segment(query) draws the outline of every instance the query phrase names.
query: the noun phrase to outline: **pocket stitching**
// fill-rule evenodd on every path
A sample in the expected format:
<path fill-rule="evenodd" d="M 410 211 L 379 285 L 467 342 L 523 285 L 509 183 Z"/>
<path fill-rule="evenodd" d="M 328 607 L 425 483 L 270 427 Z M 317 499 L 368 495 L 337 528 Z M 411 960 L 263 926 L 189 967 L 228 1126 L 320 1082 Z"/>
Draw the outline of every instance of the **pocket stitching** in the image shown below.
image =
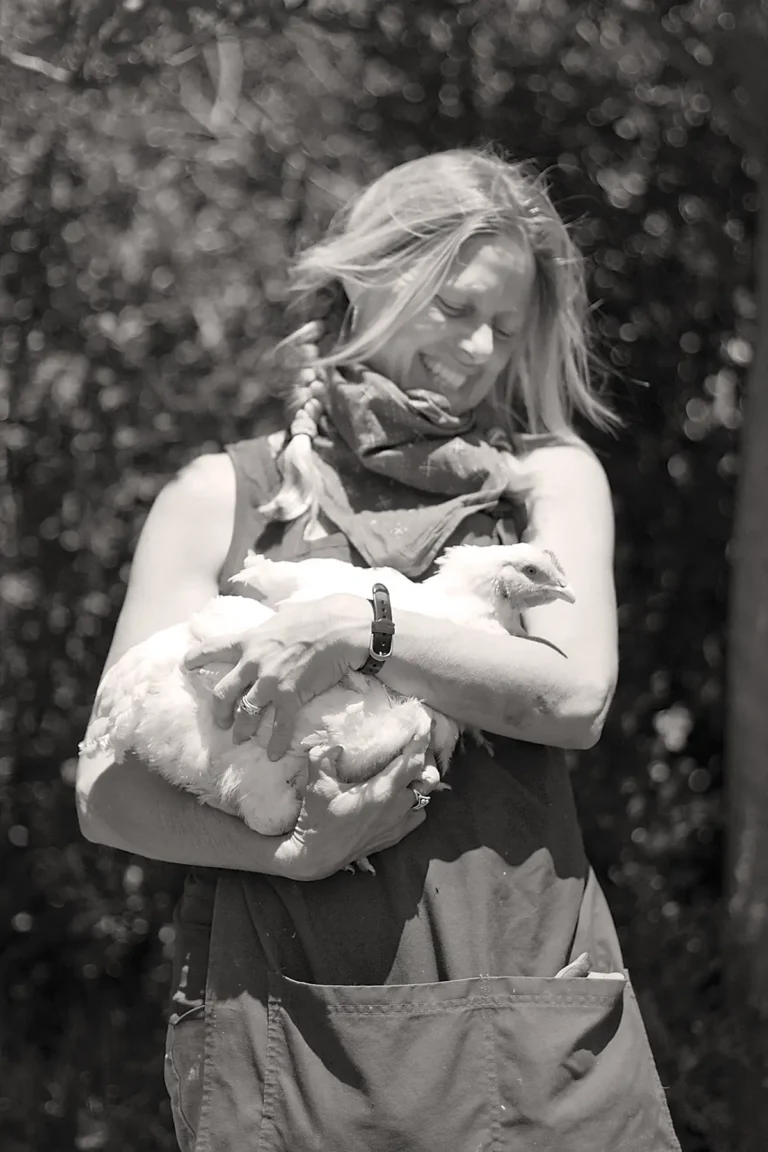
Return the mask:
<path fill-rule="evenodd" d="M 199 1124 L 194 1147 L 194 1152 L 210 1152 L 211 1143 L 208 1123 L 212 1090 L 211 1083 L 211 1078 L 207 1073 L 208 1068 L 213 1065 L 213 1054 L 212 1047 L 215 1035 L 214 1020 L 215 1000 L 209 983 L 210 973 L 206 983 L 204 1010 L 204 1034 L 202 1078 L 202 1091 Z"/>
<path fill-rule="evenodd" d="M 492 1111 L 490 1119 L 491 1152 L 503 1152 L 500 1114 L 501 1108 L 501 1095 L 497 1070 L 495 1038 L 492 1019 L 489 1014 L 484 1014 L 483 1024 L 484 1028 L 484 1041 L 486 1072 L 489 1099 L 492 1101 Z M 482 997 L 490 1008 L 493 997 L 489 996 Z"/>
<path fill-rule="evenodd" d="M 268 996 L 267 1032 L 267 1044 L 265 1057 L 264 1084 L 262 1103 L 262 1114 L 257 1147 L 257 1152 L 261 1152 L 262 1146 L 267 1147 L 264 1143 L 269 1126 L 274 1127 L 273 1110 L 278 1091 L 278 1077 L 274 1066 L 276 1061 L 277 1033 L 279 1025 L 278 1021 L 280 1002 L 271 992 Z"/>
<path fill-rule="evenodd" d="M 657 1098 L 661 1107 L 668 1131 L 668 1135 L 672 1137 L 679 1149 L 680 1145 L 673 1124 L 666 1093 L 661 1082 L 656 1063 L 650 1044 L 642 1015 L 629 975 L 625 973 L 628 992 L 635 1006 L 636 1013 L 646 1044 L 651 1065 L 651 1072 Z"/>
<path fill-rule="evenodd" d="M 523 993 L 503 996 L 481 995 L 441 1000 L 435 1003 L 424 1001 L 392 1006 L 380 1003 L 332 1004 L 325 1002 L 324 1007 L 328 1014 L 373 1016 L 430 1015 L 453 1009 L 461 1010 L 494 1007 L 511 1007 L 517 1004 L 534 1003 L 544 1007 L 558 1008 L 567 1007 L 592 1007 L 618 1001 L 625 984 L 611 990 L 615 995 L 550 996 L 545 993 Z"/>

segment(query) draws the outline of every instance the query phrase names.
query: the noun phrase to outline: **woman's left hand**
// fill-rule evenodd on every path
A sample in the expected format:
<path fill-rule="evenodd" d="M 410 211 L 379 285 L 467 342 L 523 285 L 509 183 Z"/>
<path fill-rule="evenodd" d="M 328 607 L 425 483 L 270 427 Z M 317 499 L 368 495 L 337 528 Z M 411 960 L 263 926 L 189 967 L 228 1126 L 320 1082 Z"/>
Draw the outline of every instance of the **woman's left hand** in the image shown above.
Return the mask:
<path fill-rule="evenodd" d="M 226 728 L 234 723 L 233 742 L 241 743 L 251 738 L 258 729 L 261 717 L 243 707 L 243 702 L 262 713 L 270 703 L 276 708 L 273 730 L 268 749 L 270 759 L 277 760 L 287 751 L 294 731 L 297 714 L 308 701 L 337 684 L 349 670 L 361 666 L 365 660 L 370 623 L 370 607 L 363 598 L 337 594 L 309 603 L 286 604 L 268 621 L 239 635 L 231 635 L 202 643 L 190 649 L 185 659 L 185 668 L 192 670 L 217 661 L 237 660 L 236 666 L 219 681 L 213 692 L 214 715 L 218 724 Z"/>

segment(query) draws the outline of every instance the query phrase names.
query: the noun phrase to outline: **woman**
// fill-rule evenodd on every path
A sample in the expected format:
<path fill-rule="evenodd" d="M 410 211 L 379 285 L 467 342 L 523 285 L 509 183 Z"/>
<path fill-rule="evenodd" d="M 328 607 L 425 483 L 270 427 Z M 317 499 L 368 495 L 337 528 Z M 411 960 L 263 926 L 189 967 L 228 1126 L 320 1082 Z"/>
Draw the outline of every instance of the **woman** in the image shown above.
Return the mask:
<path fill-rule="evenodd" d="M 286 399 L 288 434 L 266 424 L 253 439 L 196 461 L 160 494 L 142 532 L 109 661 L 156 630 L 184 619 L 227 581 L 251 546 L 276 559 L 334 556 L 423 576 L 448 543 L 513 541 L 520 529 L 557 553 L 577 594 L 577 605 L 553 605 L 527 614 L 527 637 L 478 638 L 474 630 L 398 611 L 393 651 L 377 672 L 385 683 L 487 733 L 490 749 L 469 745 L 451 764 L 448 789 L 424 804 L 414 787 L 426 749 L 415 742 L 364 786 L 338 786 L 329 763 L 313 762 L 305 804 L 294 835 L 266 839 L 171 787 L 139 763 L 83 769 L 78 784 L 81 825 L 88 839 L 193 867 L 178 914 L 178 953 L 166 1072 L 183 1150 L 465 1150 L 469 1149 L 669 1151 L 678 1147 L 604 897 L 585 858 L 562 749 L 594 745 L 614 690 L 617 656 L 611 496 L 601 466 L 570 428 L 574 408 L 599 424 L 610 417 L 588 386 L 584 345 L 585 298 L 579 258 L 543 188 L 519 167 L 480 152 L 452 151 L 406 163 L 376 180 L 297 263 L 295 284 L 312 299 L 342 288 L 350 309 L 332 350 L 317 363 L 324 386 L 303 387 Z M 227 653 L 239 661 L 215 690 L 219 720 L 241 741 L 253 734 L 268 703 L 277 709 L 270 754 L 286 748 L 298 706 L 367 661 L 372 610 L 364 599 L 332 594 L 317 604 L 291 606 L 254 632 L 188 656 L 193 666 Z M 525 467 L 526 500 L 508 501 L 520 473 L 498 430 L 503 429 Z M 375 852 L 376 875 L 350 875 L 342 866 Z M 570 964 L 584 951 L 603 980 L 574 976 Z"/>

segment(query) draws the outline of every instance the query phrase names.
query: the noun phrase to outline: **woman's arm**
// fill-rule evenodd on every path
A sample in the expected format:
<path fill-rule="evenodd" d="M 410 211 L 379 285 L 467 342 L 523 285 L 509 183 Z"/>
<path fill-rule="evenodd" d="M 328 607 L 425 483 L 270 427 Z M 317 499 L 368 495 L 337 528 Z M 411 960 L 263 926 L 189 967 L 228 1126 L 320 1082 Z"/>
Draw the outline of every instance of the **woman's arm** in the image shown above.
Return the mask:
<path fill-rule="evenodd" d="M 601 465 L 586 447 L 557 445 L 536 449 L 526 458 L 533 478 L 527 537 L 556 552 L 576 593 L 576 604 L 555 603 L 526 614 L 529 634 L 538 639 L 492 635 L 415 613 L 397 610 L 395 646 L 379 677 L 401 694 L 414 696 L 466 725 L 531 742 L 576 749 L 591 747 L 599 737 L 615 685 L 617 670 L 617 630 L 613 567 L 613 512 L 609 488 Z M 235 703 L 245 691 L 258 706 L 275 705 L 276 715 L 269 752 L 274 759 L 282 755 L 289 744 L 299 707 L 328 686 L 328 669 L 337 664 L 356 669 L 364 663 L 370 636 L 371 609 L 364 599 L 337 593 L 311 605 L 285 605 L 269 623 L 223 646 L 221 642 L 199 645 L 187 658 L 193 668 L 225 655 L 240 662 L 217 685 L 214 704 L 220 724 L 231 723 Z M 249 738 L 259 721 L 238 712 L 235 722 L 236 740 Z"/>
<path fill-rule="evenodd" d="M 525 614 L 529 634 L 548 643 L 536 643 L 521 637 L 484 638 L 479 644 L 477 632 L 406 613 L 397 613 L 395 647 L 381 674 L 383 681 L 400 692 L 416 695 L 440 711 L 486 731 L 538 743 L 578 749 L 592 747 L 599 738 L 615 687 L 617 672 L 617 620 L 613 570 L 614 521 L 611 495 L 602 465 L 586 447 L 557 445 L 536 448 L 525 457 L 532 479 L 527 539 L 555 551 L 576 594 L 576 604 L 554 603 Z"/>
<path fill-rule="evenodd" d="M 341 786 L 321 764 L 313 764 L 304 804 L 294 834 L 278 838 L 259 835 L 238 819 L 199 802 L 191 794 L 170 784 L 134 755 L 117 765 L 107 756 L 81 758 L 75 787 L 81 831 L 88 840 L 147 857 L 180 863 L 257 872 L 308 880 L 331 874 L 349 862 L 391 846 L 423 821 L 424 812 L 412 811 L 413 795 L 408 786 L 422 774 L 426 748 L 411 744 L 386 769 L 364 785 Z M 153 505 L 137 546 L 125 600 L 106 665 L 114 664 L 125 651 L 159 630 L 185 620 L 217 593 L 219 573 L 231 541 L 235 501 L 234 473 L 230 459 L 224 455 L 200 457 L 168 484 Z"/>
<path fill-rule="evenodd" d="M 160 630 L 185 621 L 218 592 L 219 574 L 226 558 L 233 532 L 235 507 L 235 476 L 230 457 L 223 453 L 198 457 L 171 479 L 158 495 L 143 526 L 132 561 L 127 590 L 105 665 L 104 672 L 129 649 Z"/>
<path fill-rule="evenodd" d="M 216 594 L 218 573 L 228 550 L 234 519 L 235 493 L 234 474 L 230 459 L 223 454 L 199 457 L 167 484 L 154 502 L 141 533 L 133 560 L 125 598 L 105 665 L 105 671 L 130 648 L 164 628 L 184 621 Z M 78 764 L 76 794 L 81 831 L 88 840 L 156 857 L 167 834 L 180 818 L 183 809 L 200 824 L 207 824 L 207 815 L 195 801 L 149 771 L 133 756 L 118 766 L 106 757 L 82 757 Z M 221 814 L 215 813 L 219 829 L 227 827 Z M 195 827 L 189 834 L 198 836 L 202 829 Z M 140 825 L 143 829 L 141 847 L 138 842 Z"/>
<path fill-rule="evenodd" d="M 419 778 L 425 763 L 424 745 L 413 741 L 381 772 L 361 785 L 340 785 L 329 763 L 311 758 L 307 788 L 295 830 L 286 836 L 265 836 L 251 830 L 240 820 L 199 802 L 189 792 L 175 788 L 131 754 L 118 766 L 105 758 L 93 775 L 87 763 L 78 782 L 78 802 L 83 833 L 92 841 L 152 859 L 181 864 L 252 872 L 305 881 L 326 877 L 357 860 L 393 846 L 426 819 L 425 810 L 414 810 L 410 783 Z"/>

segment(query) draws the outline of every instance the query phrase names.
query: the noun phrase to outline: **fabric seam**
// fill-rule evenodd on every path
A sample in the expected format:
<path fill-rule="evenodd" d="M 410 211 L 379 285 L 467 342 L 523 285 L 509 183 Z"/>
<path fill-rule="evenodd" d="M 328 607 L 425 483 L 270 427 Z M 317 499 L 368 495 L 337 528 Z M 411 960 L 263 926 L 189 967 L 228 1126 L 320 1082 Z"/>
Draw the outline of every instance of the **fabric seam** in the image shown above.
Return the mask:
<path fill-rule="evenodd" d="M 625 986 L 634 1003 L 642 1034 L 645 1039 L 650 1061 L 652 1078 L 657 1098 L 661 1107 L 663 1116 L 666 1122 L 668 1134 L 675 1141 L 677 1148 L 681 1148 L 675 1131 L 666 1094 L 662 1085 L 653 1053 L 650 1044 L 641 1011 L 630 980 L 628 970 L 625 969 L 626 982 Z M 649 1152 L 654 1151 L 648 1144 Z"/>
<path fill-rule="evenodd" d="M 600 1006 L 611 1007 L 619 997 L 609 996 L 587 996 L 551 998 L 545 995 L 529 994 L 499 997 L 482 995 L 442 1000 L 435 1003 L 423 1002 L 392 1006 L 383 1004 L 365 1003 L 346 1005 L 323 1004 L 324 1011 L 329 1015 L 395 1016 L 402 1015 L 429 1015 L 442 1013 L 446 1010 L 482 1010 L 489 1007 L 512 1007 L 517 1004 L 537 1004 L 542 1007 L 559 1008 L 567 1007 L 571 1008 Z"/>
<path fill-rule="evenodd" d="M 278 1078 L 275 1073 L 274 1066 L 277 1043 L 278 1019 L 280 1002 L 271 992 L 268 996 L 267 1043 L 265 1058 L 265 1079 L 262 1103 L 262 1113 L 257 1148 L 257 1152 L 267 1149 L 266 1139 L 267 1131 L 270 1124 L 274 1129 L 274 1104 L 277 1093 Z"/>
<path fill-rule="evenodd" d="M 174 1055 L 175 1034 L 174 1025 L 169 1024 L 168 1029 L 167 1049 L 170 1066 L 176 1082 L 176 1106 L 173 1110 L 174 1118 L 178 1116 L 186 1131 L 188 1139 L 192 1141 L 192 1148 L 196 1139 L 196 1133 L 186 1115 L 182 1105 L 181 1078 L 176 1063 Z"/>
<path fill-rule="evenodd" d="M 483 1023 L 487 1087 L 490 1110 L 490 1124 L 491 1152 L 502 1152 L 500 1115 L 501 1103 L 496 1056 L 495 1032 L 492 1015 L 487 1009 L 492 1006 L 493 997 L 486 995 L 481 996 L 483 1003 Z M 481 987 L 488 983 L 484 978 Z"/>
<path fill-rule="evenodd" d="M 199 1123 L 194 1145 L 193 1152 L 211 1152 L 211 1144 L 209 1130 L 209 1117 L 212 1092 L 211 1081 L 208 1070 L 212 1065 L 214 1053 L 213 1049 L 215 1033 L 214 1029 L 216 1001 L 211 984 L 210 957 L 206 981 L 204 1005 L 204 1032 L 201 1105 Z M 216 890 L 218 893 L 218 879 L 216 880 Z M 211 928 L 211 938 L 213 934 L 213 922 Z M 215 910 L 216 895 L 214 895 L 214 908 Z"/>

